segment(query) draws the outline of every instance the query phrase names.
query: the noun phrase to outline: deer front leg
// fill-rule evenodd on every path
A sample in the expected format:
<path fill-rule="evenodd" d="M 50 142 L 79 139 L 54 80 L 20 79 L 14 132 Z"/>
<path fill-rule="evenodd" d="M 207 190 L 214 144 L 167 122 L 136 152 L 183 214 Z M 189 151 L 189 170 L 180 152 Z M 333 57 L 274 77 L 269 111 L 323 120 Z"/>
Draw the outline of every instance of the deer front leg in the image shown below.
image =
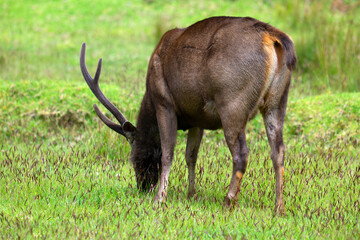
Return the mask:
<path fill-rule="evenodd" d="M 175 113 L 172 108 L 163 106 L 159 106 L 156 113 L 158 124 L 160 136 L 162 153 L 161 162 L 161 169 L 160 182 L 159 186 L 158 191 L 155 197 L 155 202 L 161 203 L 166 201 L 167 193 L 167 188 L 169 177 L 170 169 L 174 153 L 174 148 L 176 143 L 177 125 L 177 119 Z"/>
<path fill-rule="evenodd" d="M 188 179 L 189 183 L 188 188 L 188 197 L 190 197 L 194 195 L 195 191 L 195 169 L 197 158 L 199 148 L 200 144 L 203 134 L 203 129 L 197 128 L 190 128 L 188 132 L 186 151 L 185 157 L 188 168 Z"/>

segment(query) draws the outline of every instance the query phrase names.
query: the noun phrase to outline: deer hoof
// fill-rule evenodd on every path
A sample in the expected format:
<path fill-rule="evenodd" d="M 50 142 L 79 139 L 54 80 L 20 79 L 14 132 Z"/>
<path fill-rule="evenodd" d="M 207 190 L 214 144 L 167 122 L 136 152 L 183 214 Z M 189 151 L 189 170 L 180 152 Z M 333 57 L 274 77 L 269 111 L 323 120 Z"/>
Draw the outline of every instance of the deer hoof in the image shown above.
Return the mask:
<path fill-rule="evenodd" d="M 189 190 L 188 194 L 187 195 L 188 200 L 189 199 L 193 197 L 195 194 L 195 190 Z"/>
<path fill-rule="evenodd" d="M 276 204 L 275 207 L 275 213 L 280 216 L 285 216 L 285 209 L 283 204 Z"/>
<path fill-rule="evenodd" d="M 237 198 L 231 198 L 228 196 L 227 195 L 224 199 L 224 203 L 223 203 L 225 207 L 233 207 L 237 201 Z"/>
<path fill-rule="evenodd" d="M 166 201 L 166 194 L 164 192 L 160 193 L 159 192 L 155 195 L 154 199 L 154 203 L 159 203 L 157 204 L 165 203 Z"/>

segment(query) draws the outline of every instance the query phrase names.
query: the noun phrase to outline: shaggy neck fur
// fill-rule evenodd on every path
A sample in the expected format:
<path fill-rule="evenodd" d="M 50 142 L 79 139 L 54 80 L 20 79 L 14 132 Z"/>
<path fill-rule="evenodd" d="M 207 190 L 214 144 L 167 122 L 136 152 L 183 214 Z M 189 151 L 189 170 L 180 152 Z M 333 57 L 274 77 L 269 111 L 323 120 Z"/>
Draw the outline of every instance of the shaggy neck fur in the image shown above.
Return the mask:
<path fill-rule="evenodd" d="M 137 132 L 135 138 L 135 143 L 133 147 L 132 157 L 132 161 L 134 165 L 136 176 L 138 188 L 146 191 L 155 186 L 157 182 L 161 166 L 161 145 L 157 121 L 156 116 L 155 109 L 148 94 L 145 94 L 144 99 L 143 99 L 138 117 L 137 126 Z"/>

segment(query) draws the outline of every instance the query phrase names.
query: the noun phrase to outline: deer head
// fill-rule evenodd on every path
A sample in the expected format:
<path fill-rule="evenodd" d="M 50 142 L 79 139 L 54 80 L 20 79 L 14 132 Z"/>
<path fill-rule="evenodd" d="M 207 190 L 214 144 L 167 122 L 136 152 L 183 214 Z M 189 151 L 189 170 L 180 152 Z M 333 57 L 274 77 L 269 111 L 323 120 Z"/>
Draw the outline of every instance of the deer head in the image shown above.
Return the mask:
<path fill-rule="evenodd" d="M 99 85 L 99 81 L 102 65 L 102 58 L 99 59 L 97 68 L 94 79 L 91 77 L 86 67 L 85 58 L 86 45 L 84 42 L 81 47 L 80 60 L 80 65 L 83 76 L 89 87 L 98 100 L 108 109 L 120 124 L 115 123 L 109 119 L 101 112 L 96 104 L 93 105 L 95 111 L 99 118 L 110 128 L 116 132 L 124 136 L 130 144 L 132 148 L 131 161 L 135 169 L 137 182 L 139 188 L 145 191 L 149 189 L 150 187 L 155 186 L 158 180 L 158 173 L 160 168 L 161 148 L 156 146 L 156 139 L 153 139 L 154 135 L 150 136 L 143 135 L 138 137 L 138 141 L 136 141 L 137 131 L 136 127 L 130 122 L 126 118 L 117 107 L 114 106 L 105 96 L 100 89 Z M 143 111 L 144 114 L 147 111 Z M 146 116 L 144 116 L 145 120 Z"/>

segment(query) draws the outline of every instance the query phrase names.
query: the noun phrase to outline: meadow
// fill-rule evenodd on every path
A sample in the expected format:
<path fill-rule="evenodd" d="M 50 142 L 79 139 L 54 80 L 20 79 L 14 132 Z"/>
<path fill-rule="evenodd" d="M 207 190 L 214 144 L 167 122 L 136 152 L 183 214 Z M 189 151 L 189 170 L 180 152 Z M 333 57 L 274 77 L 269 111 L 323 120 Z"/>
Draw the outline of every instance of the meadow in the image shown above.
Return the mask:
<path fill-rule="evenodd" d="M 355 1 L 344 1 L 344 7 L 332 6 L 331 1 L 246 0 L 208 1 L 159 1 L 153 0 L 117 1 L 113 0 L 93 1 L 46 1 L 4 0 L 0 5 L 0 238 L 59 238 L 63 239 L 84 238 L 145 238 L 168 239 L 198 238 L 251 239 L 257 238 L 296 239 L 360 239 L 360 75 L 360 9 Z M 103 92 L 134 124 L 144 91 L 147 63 L 155 45 L 165 31 L 175 27 L 185 27 L 208 16 L 251 16 L 278 27 L 293 37 L 299 63 L 293 77 L 284 129 L 284 140 L 286 146 L 284 188 L 285 216 L 274 215 L 275 182 L 269 148 L 261 116 L 257 116 L 247 127 L 247 139 L 250 152 L 248 165 L 238 202 L 229 209 L 222 204 L 230 181 L 232 162 L 222 131 L 206 131 L 200 149 L 196 171 L 197 192 L 193 198 L 187 199 L 187 172 L 184 154 L 187 133 L 179 131 L 170 178 L 167 203 L 159 206 L 153 203 L 154 192 L 142 193 L 138 191 L 133 169 L 129 162 L 130 146 L 126 141 L 101 123 L 92 109 L 92 104 L 98 102 L 86 85 L 79 68 L 79 54 L 82 41 L 87 43 L 87 67 L 92 75 L 95 71 L 98 58 L 103 56 L 103 69 L 100 81 Z"/>

